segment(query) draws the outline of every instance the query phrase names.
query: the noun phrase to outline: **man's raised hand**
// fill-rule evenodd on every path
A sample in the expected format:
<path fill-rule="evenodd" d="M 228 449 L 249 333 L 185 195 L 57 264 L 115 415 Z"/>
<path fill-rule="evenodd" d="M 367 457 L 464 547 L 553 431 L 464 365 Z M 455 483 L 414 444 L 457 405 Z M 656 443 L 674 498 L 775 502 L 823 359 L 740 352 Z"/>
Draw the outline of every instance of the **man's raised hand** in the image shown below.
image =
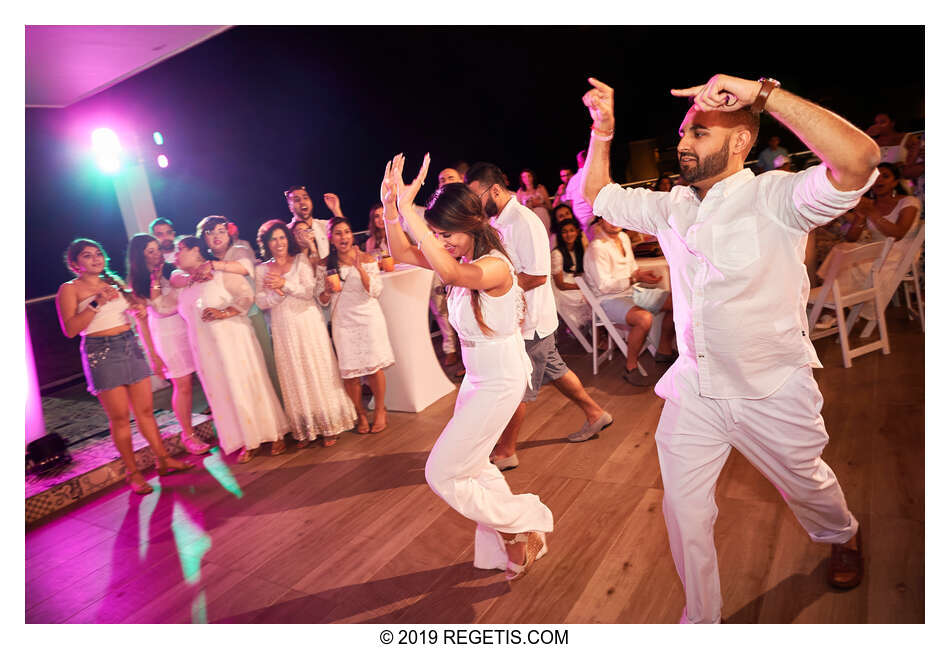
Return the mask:
<path fill-rule="evenodd" d="M 614 91 L 611 87 L 592 77 L 587 80 L 593 87 L 583 97 L 583 102 L 588 108 L 596 129 L 606 132 L 612 132 L 614 128 Z"/>
<path fill-rule="evenodd" d="M 712 111 L 732 112 L 753 104 L 758 96 L 760 85 L 759 81 L 751 81 L 725 75 L 716 74 L 705 84 L 683 89 L 672 89 L 671 94 L 675 96 L 692 98 L 697 109 L 705 112 Z"/>

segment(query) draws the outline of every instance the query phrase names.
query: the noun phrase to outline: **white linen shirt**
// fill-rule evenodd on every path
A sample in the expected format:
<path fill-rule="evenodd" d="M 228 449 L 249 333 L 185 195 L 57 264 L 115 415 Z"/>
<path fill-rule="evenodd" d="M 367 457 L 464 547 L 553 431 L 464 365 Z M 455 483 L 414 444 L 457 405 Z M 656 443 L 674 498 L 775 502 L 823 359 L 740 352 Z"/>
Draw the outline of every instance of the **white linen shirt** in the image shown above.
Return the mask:
<path fill-rule="evenodd" d="M 746 168 L 713 185 L 701 202 L 693 188 L 676 185 L 670 193 L 638 189 L 624 189 L 613 183 L 601 189 L 594 203 L 594 213 L 616 225 L 656 236 L 669 266 L 679 358 L 677 364 L 692 368 L 698 373 L 701 396 L 720 399 L 741 398 L 763 399 L 777 390 L 799 366 L 822 367 L 808 335 L 806 311 L 809 282 L 803 261 L 807 233 L 852 208 L 878 175 L 876 169 L 863 189 L 843 192 L 832 187 L 825 164 L 796 173 L 773 171 L 756 176 Z M 656 391 L 660 397 L 674 393 L 672 370 L 657 384 Z"/>
<path fill-rule="evenodd" d="M 491 219 L 491 223 L 499 232 L 516 272 L 545 277 L 545 283 L 525 292 L 526 310 L 522 331 L 524 339 L 532 341 L 536 332 L 540 339 L 553 333 L 557 329 L 558 320 L 551 278 L 551 259 L 548 244 L 548 235 L 542 222 L 532 210 L 520 204 L 513 195 L 500 213 Z"/>
<path fill-rule="evenodd" d="M 589 245 L 584 258 L 584 276 L 594 294 L 598 296 L 620 294 L 628 291 L 632 285 L 631 277 L 638 267 L 634 257 L 630 240 L 628 235 L 622 231 L 618 234 L 623 250 L 622 255 L 613 240 L 605 237 L 596 239 Z"/>

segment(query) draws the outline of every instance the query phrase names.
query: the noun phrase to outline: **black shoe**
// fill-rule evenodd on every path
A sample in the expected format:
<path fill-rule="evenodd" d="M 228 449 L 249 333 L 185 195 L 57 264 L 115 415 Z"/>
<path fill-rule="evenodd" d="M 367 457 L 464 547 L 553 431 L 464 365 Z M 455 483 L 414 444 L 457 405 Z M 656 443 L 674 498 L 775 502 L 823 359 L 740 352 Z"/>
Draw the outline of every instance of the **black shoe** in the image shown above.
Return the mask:
<path fill-rule="evenodd" d="M 639 387 L 648 387 L 652 385 L 656 382 L 655 378 L 649 374 L 645 376 L 641 374 L 637 368 L 632 369 L 634 370 L 628 370 L 624 369 L 623 376 L 624 380 L 634 386 Z"/>

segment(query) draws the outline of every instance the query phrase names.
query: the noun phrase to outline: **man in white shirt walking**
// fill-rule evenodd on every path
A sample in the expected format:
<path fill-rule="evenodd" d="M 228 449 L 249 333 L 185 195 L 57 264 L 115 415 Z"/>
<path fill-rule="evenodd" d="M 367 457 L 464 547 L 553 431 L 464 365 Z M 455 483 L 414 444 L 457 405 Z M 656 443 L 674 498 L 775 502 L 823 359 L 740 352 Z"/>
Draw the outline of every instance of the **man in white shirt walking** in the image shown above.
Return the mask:
<path fill-rule="evenodd" d="M 530 209 L 522 205 L 507 188 L 504 175 L 497 166 L 486 163 L 476 163 L 465 174 L 466 185 L 479 196 L 486 214 L 500 233 L 518 276 L 518 283 L 525 292 L 526 311 L 522 327 L 526 350 L 533 364 L 532 384 L 495 447 L 492 460 L 502 470 L 518 467 L 516 449 L 517 435 L 525 416 L 526 402 L 535 400 L 544 379 L 551 381 L 560 391 L 584 411 L 587 420 L 581 429 L 570 435 L 568 440 L 578 442 L 587 440 L 613 422 L 612 416 L 593 401 L 576 375 L 564 363 L 555 347 L 555 333 L 558 321 L 551 280 L 550 252 L 548 234 L 537 215 Z"/>
<path fill-rule="evenodd" d="M 593 118 L 588 163 L 583 172 L 585 193 L 595 212 L 616 225 L 657 236 L 670 267 L 679 358 L 656 386 L 655 392 L 666 400 L 655 437 L 664 487 L 664 511 L 673 558 L 687 597 L 682 622 L 719 622 L 722 605 L 713 529 L 717 513 L 714 496 L 716 480 L 733 446 L 777 486 L 812 540 L 832 544 L 828 581 L 837 588 L 852 588 L 860 582 L 864 570 L 857 522 L 849 509 L 834 473 L 819 457 L 828 439 L 820 413 L 823 400 L 811 373 L 820 363 L 808 336 L 805 309 L 809 285 L 803 260 L 807 233 L 853 207 L 875 179 L 880 152 L 872 140 L 840 116 L 784 90 L 772 78 L 752 81 L 717 74 L 705 85 L 671 92 L 694 100 L 680 128 L 678 152 L 681 171 L 689 186 L 676 186 L 668 193 L 623 189 L 609 179 L 609 142 L 614 132 L 613 89 L 594 78 L 584 100 Z M 770 172 L 757 176 L 742 166 L 757 136 L 759 114 L 764 109 L 788 128 L 824 162 L 797 174 Z"/>

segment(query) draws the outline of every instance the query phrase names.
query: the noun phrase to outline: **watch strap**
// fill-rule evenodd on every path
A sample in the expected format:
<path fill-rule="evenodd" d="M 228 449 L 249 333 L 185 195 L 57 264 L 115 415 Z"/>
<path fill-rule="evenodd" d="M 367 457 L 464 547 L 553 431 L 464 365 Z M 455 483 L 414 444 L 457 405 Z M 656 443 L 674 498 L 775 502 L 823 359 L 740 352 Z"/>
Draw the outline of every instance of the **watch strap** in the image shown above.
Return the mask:
<path fill-rule="evenodd" d="M 773 90 L 781 85 L 779 81 L 771 78 L 766 78 L 764 77 L 759 79 L 760 87 L 758 95 L 751 107 L 751 111 L 754 113 L 761 113 L 764 109 L 766 101 Z"/>

